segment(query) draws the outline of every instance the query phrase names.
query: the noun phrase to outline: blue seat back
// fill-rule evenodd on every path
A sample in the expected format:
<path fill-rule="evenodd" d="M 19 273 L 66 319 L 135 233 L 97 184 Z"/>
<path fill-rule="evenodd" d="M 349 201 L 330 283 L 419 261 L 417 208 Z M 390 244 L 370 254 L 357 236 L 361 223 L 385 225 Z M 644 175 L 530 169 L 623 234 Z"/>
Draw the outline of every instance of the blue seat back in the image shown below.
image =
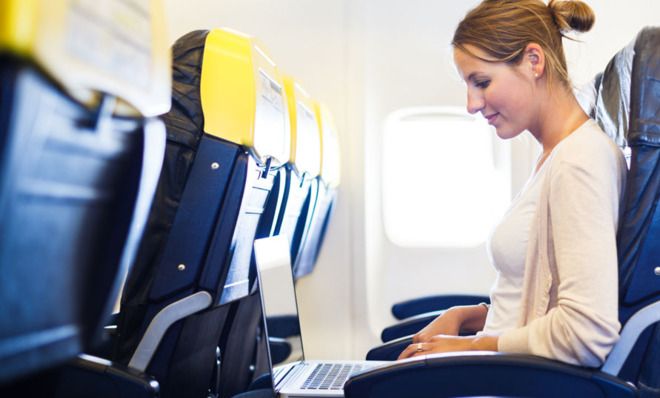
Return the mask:
<path fill-rule="evenodd" d="M 0 225 L 0 303 L 0 385 L 71 359 L 96 343 L 114 305 L 123 276 L 132 260 L 142 232 L 160 168 L 165 139 L 163 125 L 152 117 L 169 108 L 169 98 L 147 88 L 153 84 L 168 90 L 169 80 L 159 80 L 158 70 L 167 70 L 166 49 L 155 44 L 161 35 L 158 18 L 152 18 L 157 2 L 148 7 L 149 12 L 128 11 L 123 22 L 107 15 L 106 24 L 95 28 L 112 44 L 119 40 L 113 33 L 124 28 L 129 19 L 136 18 L 145 28 L 145 47 L 130 50 L 140 57 L 133 65 L 146 68 L 147 75 L 127 77 L 96 58 L 102 53 L 110 58 L 123 56 L 118 48 L 85 48 L 88 58 L 81 57 L 67 40 L 68 35 L 89 35 L 88 22 L 73 26 L 67 16 L 82 18 L 87 6 L 76 8 L 62 2 L 53 5 L 50 16 L 24 2 L 6 1 L 0 4 L 4 27 L 0 37 Z M 94 39 L 87 37 L 76 44 L 84 46 Z"/>
<path fill-rule="evenodd" d="M 629 169 L 618 233 L 620 322 L 625 324 L 642 309 L 660 300 L 660 272 L 658 260 L 660 256 L 660 210 L 658 206 L 660 195 L 660 77 L 660 28 L 646 28 L 640 32 L 634 43 L 617 54 L 596 82 L 596 103 L 593 114 L 607 133 L 621 145 L 629 148 Z M 660 370 L 656 362 L 660 355 L 660 329 L 656 321 L 641 336 L 619 376 L 638 384 L 660 387 Z"/>
<path fill-rule="evenodd" d="M 285 124 L 280 91 L 272 65 L 251 65 L 257 62 L 251 39 L 234 32 L 214 30 L 191 32 L 177 41 L 173 48 L 173 108 L 164 118 L 169 133 L 163 170 L 146 232 L 134 268 L 125 285 L 118 325 L 115 359 L 155 377 L 160 383 L 162 397 L 206 395 L 213 375 L 218 343 L 234 315 L 235 304 L 249 296 L 252 245 L 270 193 L 277 168 L 286 161 L 286 151 L 272 157 L 267 145 L 259 145 L 259 138 L 277 148 L 288 145 L 278 142 L 285 135 L 277 131 L 260 132 L 265 126 L 277 129 L 279 120 L 282 132 Z M 228 84 L 232 79 L 242 81 L 253 90 L 235 92 L 237 86 Z M 233 51 L 242 52 L 242 57 L 228 55 Z M 255 78 L 261 91 L 254 93 Z M 251 61 L 245 64 L 232 64 L 246 59 Z"/>
<path fill-rule="evenodd" d="M 334 209 L 340 180 L 340 154 L 338 138 L 331 114 L 325 106 L 316 101 L 314 110 L 321 135 L 321 145 L 322 153 L 321 172 L 314 183 L 316 189 L 312 194 L 315 203 L 313 209 L 309 229 L 301 245 L 300 251 L 294 262 L 294 278 L 298 279 L 312 272 L 318 259 Z"/>

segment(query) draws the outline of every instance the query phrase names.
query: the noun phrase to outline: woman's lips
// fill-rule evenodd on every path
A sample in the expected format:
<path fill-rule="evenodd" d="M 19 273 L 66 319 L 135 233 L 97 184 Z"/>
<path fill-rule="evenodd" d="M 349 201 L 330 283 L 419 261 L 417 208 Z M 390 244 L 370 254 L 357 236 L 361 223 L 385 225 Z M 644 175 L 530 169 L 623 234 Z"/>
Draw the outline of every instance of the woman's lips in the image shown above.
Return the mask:
<path fill-rule="evenodd" d="M 493 125 L 499 114 L 500 113 L 496 113 L 489 115 L 485 116 L 489 124 Z"/>

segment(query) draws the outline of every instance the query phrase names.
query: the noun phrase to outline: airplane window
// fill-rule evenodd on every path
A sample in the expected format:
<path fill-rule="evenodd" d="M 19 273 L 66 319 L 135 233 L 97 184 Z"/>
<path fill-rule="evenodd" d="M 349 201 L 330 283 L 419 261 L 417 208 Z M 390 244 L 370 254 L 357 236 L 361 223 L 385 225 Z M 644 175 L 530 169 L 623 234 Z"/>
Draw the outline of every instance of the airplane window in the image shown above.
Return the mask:
<path fill-rule="evenodd" d="M 484 243 L 491 229 L 503 214 L 510 200 L 511 173 L 510 168 L 510 143 L 499 139 L 482 117 L 470 115 L 462 109 L 450 107 L 437 108 L 415 108 L 396 111 L 386 119 L 383 139 L 382 186 L 383 217 L 386 234 L 394 244 L 405 247 L 472 247 Z"/>

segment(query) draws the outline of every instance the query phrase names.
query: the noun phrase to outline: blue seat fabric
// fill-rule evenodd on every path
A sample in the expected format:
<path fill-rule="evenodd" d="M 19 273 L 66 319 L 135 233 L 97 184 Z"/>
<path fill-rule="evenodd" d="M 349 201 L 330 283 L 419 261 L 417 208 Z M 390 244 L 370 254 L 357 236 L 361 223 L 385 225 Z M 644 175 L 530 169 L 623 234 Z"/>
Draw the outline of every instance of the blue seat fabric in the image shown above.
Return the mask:
<path fill-rule="evenodd" d="M 60 363 L 90 347 L 104 324 L 117 289 L 123 251 L 128 235 L 140 178 L 143 138 L 141 121 L 135 120 L 115 120 L 103 109 L 87 109 L 68 96 L 37 68 L 28 62 L 0 54 L 0 73 L 2 106 L 0 110 L 0 163 L 0 217 L 2 224 L 0 238 L 0 297 L 4 310 L 0 312 L 0 382 Z M 99 128 L 107 121 L 107 131 Z"/>

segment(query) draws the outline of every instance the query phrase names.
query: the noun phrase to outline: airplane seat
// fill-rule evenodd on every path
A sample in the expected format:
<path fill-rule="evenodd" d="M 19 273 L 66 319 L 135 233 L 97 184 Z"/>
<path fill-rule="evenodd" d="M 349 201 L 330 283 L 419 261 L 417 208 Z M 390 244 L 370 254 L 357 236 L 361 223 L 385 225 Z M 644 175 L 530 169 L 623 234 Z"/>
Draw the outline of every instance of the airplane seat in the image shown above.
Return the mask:
<path fill-rule="evenodd" d="M 299 218 L 295 234 L 300 234 L 303 224 L 305 231 L 296 255 L 292 257 L 294 281 L 312 272 L 317 260 L 335 204 L 340 177 L 340 160 L 339 147 L 334 122 L 328 108 L 317 101 L 308 100 L 308 106 L 313 109 L 315 122 L 320 139 L 321 151 L 321 166 L 319 175 L 312 180 L 312 187 L 302 208 L 308 208 L 308 201 L 313 201 L 309 206 L 308 215 L 305 219 Z M 289 344 L 286 338 L 299 335 L 300 331 L 298 321 L 294 316 L 282 315 L 268 318 L 266 327 L 271 338 L 269 342 L 273 363 L 278 363 L 285 360 L 292 352 L 293 347 Z M 299 109 L 298 114 L 306 115 L 310 110 L 301 104 L 294 108 Z M 291 89 L 292 94 L 291 98 L 298 98 L 301 94 Z M 309 130 L 313 129 L 308 120 Z M 297 123 L 301 124 L 302 120 Z"/>
<path fill-rule="evenodd" d="M 481 303 L 489 303 L 489 297 L 480 295 L 456 294 L 447 294 L 441 295 L 428 296 L 406 300 L 393 304 L 391 308 L 391 312 L 395 319 L 401 320 L 426 314 L 435 316 L 439 315 L 438 310 L 447 309 L 454 306 L 471 305 L 477 305 Z M 383 339 L 383 342 L 390 340 Z"/>
<path fill-rule="evenodd" d="M 291 160 L 287 165 L 287 181 L 289 188 L 289 196 L 286 207 L 282 209 L 282 215 L 273 235 L 284 235 L 289 239 L 292 265 L 295 264 L 308 235 L 316 203 L 318 188 L 317 179 L 321 171 L 321 145 L 320 128 L 316 121 L 314 110 L 314 102 L 306 91 L 289 76 L 285 76 L 284 81 L 285 92 L 290 110 L 289 114 L 292 136 L 292 145 Z"/>
<path fill-rule="evenodd" d="M 315 208 L 308 234 L 304 241 L 294 264 L 294 279 L 298 279 L 307 275 L 312 272 L 317 261 L 337 199 L 337 193 L 340 182 L 340 149 L 335 124 L 329 109 L 324 105 L 317 102 L 314 106 L 314 112 L 321 134 L 321 171 L 318 180 L 318 190 Z"/>
<path fill-rule="evenodd" d="M 15 0 L 0 2 L 0 161 L 2 165 L 0 177 L 0 269 L 3 275 L 0 282 L 0 395 L 57 395 L 61 386 L 44 382 L 56 379 L 70 361 L 87 363 L 75 357 L 96 345 L 119 292 L 121 280 L 132 262 L 144 228 L 160 171 L 165 143 L 164 125 L 155 117 L 169 109 L 169 63 L 160 3 L 140 2 L 133 8 L 118 4 L 108 4 L 108 14 L 101 14 L 93 4 Z M 147 382 L 146 388 L 158 387 Z"/>
<path fill-rule="evenodd" d="M 311 227 L 318 193 L 318 185 L 321 168 L 321 145 L 320 128 L 314 112 L 315 103 L 306 91 L 289 76 L 284 76 L 284 86 L 288 104 L 292 137 L 291 152 L 291 160 L 286 166 L 287 202 L 281 209 L 281 214 L 272 235 L 285 235 L 289 241 L 292 267 L 295 268 L 296 261 L 303 248 Z M 283 314 L 268 319 L 269 336 L 277 336 L 271 343 L 271 351 L 284 354 L 292 350 L 283 338 L 300 334 L 297 320 L 288 315 Z"/>
<path fill-rule="evenodd" d="M 657 260 L 660 256 L 660 210 L 657 205 L 660 195 L 660 80 L 660 27 L 650 27 L 642 30 L 633 43 L 619 52 L 595 81 L 596 104 L 591 114 L 613 140 L 630 151 L 629 166 L 617 237 L 619 264 L 619 317 L 623 326 L 619 340 L 600 369 L 578 367 L 530 355 L 475 352 L 432 355 L 399 362 L 357 375 L 348 381 L 345 387 L 345 397 L 444 396 L 502 395 L 507 396 L 575 396 L 608 397 L 658 396 L 660 392 L 660 372 L 657 365 L 660 354 L 660 284 Z M 368 355 L 368 359 L 394 359 L 412 340 L 403 339 L 372 350 Z"/>
<path fill-rule="evenodd" d="M 135 265 L 125 284 L 118 321 L 115 360 L 153 376 L 160 384 L 162 397 L 191 396 L 207 396 L 213 380 L 217 382 L 218 362 L 222 363 L 225 351 L 218 351 L 218 344 L 235 314 L 237 302 L 249 296 L 252 246 L 277 170 L 289 159 L 289 145 L 281 80 L 274 64 L 250 37 L 225 29 L 189 32 L 173 45 L 173 108 L 165 117 L 168 138 L 163 171 L 160 178 L 155 203 Z"/>
<path fill-rule="evenodd" d="M 290 160 L 279 171 L 280 181 L 284 182 L 283 198 L 270 206 L 273 210 L 266 210 L 267 214 L 276 213 L 269 218 L 263 218 L 264 226 L 258 230 L 257 238 L 263 238 L 279 235 L 285 236 L 289 242 L 291 257 L 295 256 L 310 224 L 314 201 L 309 199 L 315 196 L 315 179 L 320 171 L 321 157 L 319 131 L 314 117 L 312 103 L 307 93 L 289 76 L 283 76 L 283 88 L 287 103 L 291 141 Z M 252 385 L 253 379 L 262 373 L 263 358 L 258 358 L 257 345 L 264 336 L 261 321 L 261 303 L 258 289 L 255 285 L 250 297 L 238 303 L 238 307 L 227 337 L 220 343 L 221 351 L 225 351 L 224 364 L 220 376 L 220 386 L 219 397 L 229 397 L 244 391 Z M 286 328 L 270 328 L 273 324 L 269 321 L 269 335 L 274 336 L 287 337 L 292 333 L 299 334 L 296 326 L 293 331 L 288 330 L 290 317 L 284 315 L 273 321 L 277 324 L 286 324 Z M 273 352 L 290 353 L 292 349 L 284 339 L 276 339 L 271 342 Z M 251 270 L 256 273 L 256 264 L 252 264 Z"/>

